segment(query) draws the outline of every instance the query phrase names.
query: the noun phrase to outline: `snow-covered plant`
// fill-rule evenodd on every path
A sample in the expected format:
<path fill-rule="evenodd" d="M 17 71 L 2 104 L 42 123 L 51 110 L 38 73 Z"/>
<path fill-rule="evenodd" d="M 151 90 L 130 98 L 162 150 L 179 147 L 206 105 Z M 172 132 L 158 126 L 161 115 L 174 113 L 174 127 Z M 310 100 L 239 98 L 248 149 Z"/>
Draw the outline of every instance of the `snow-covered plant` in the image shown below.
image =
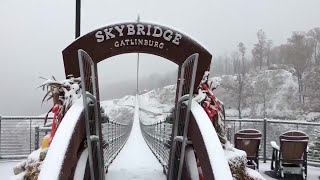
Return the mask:
<path fill-rule="evenodd" d="M 59 113 L 58 115 L 62 118 L 75 101 L 75 100 L 80 98 L 81 96 L 81 78 L 76 78 L 72 77 L 68 79 L 60 81 L 57 81 L 53 76 L 52 79 L 50 79 L 42 78 L 46 80 L 45 81 L 40 87 L 45 91 L 46 90 L 47 91 L 42 101 L 42 103 L 51 99 L 53 99 L 53 106 L 49 111 L 46 116 L 45 123 L 46 123 L 48 115 L 54 109 L 55 105 L 58 105 L 63 107 L 59 109 Z"/>
<path fill-rule="evenodd" d="M 50 112 L 53 112 L 55 115 L 53 121 L 52 130 L 50 134 L 51 138 L 54 136 L 55 131 L 63 117 L 69 108 L 74 104 L 75 100 L 81 98 L 81 85 L 80 87 L 81 82 L 80 78 L 74 78 L 72 77 L 66 80 L 58 81 L 52 76 L 52 79 L 48 79 L 42 78 L 46 81 L 40 86 L 44 90 L 46 90 L 46 94 L 42 100 L 42 103 L 46 101 L 53 100 L 53 107 L 49 111 L 46 116 L 44 125 L 46 124 L 47 118 Z M 47 146 L 45 147 L 42 146 L 41 148 L 33 152 L 29 155 L 27 159 L 17 164 L 14 168 L 14 172 L 17 179 L 26 179 L 35 180 L 37 179 L 41 169 L 42 162 L 45 158 L 48 148 Z M 50 144 L 51 139 L 50 139 L 48 144 Z M 43 142 L 46 140 L 44 138 Z"/>
<path fill-rule="evenodd" d="M 34 151 L 29 155 L 27 159 L 20 162 L 13 168 L 15 176 L 14 175 L 14 179 L 20 180 L 24 180 L 26 179 L 30 180 L 34 180 L 38 179 L 38 176 L 40 172 L 42 163 L 43 162 L 43 158 L 41 158 L 41 155 L 45 153 L 46 153 L 47 149 L 40 149 Z"/>
<path fill-rule="evenodd" d="M 202 79 L 198 88 L 198 93 L 195 97 L 194 100 L 198 102 L 204 109 L 205 111 L 208 115 L 216 131 L 218 136 L 221 143 L 225 149 L 230 149 L 230 144 L 227 140 L 223 122 L 222 121 L 224 117 L 224 113 L 223 102 L 218 99 L 213 93 L 213 91 L 216 87 L 213 83 L 213 82 L 209 80 L 209 75 L 210 75 L 209 71 L 206 71 Z"/>

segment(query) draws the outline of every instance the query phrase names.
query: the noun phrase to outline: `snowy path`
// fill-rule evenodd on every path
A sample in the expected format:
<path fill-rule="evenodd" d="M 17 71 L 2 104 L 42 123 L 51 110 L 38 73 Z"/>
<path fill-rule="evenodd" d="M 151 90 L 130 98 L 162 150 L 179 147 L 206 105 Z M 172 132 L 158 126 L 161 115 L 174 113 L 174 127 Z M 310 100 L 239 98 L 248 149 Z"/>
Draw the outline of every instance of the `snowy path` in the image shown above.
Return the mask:
<path fill-rule="evenodd" d="M 163 173 L 163 169 L 161 165 L 152 153 L 143 138 L 140 130 L 139 119 L 139 110 L 138 103 L 136 103 L 135 111 L 134 120 L 132 131 L 127 142 L 119 154 L 114 161 L 110 166 L 107 174 L 106 175 L 106 180 L 111 180 L 109 179 L 115 180 L 119 179 L 120 180 L 128 179 L 155 180 L 165 180 L 166 178 Z"/>
<path fill-rule="evenodd" d="M 9 161 L 0 161 L 0 179 L 6 180 L 11 179 L 14 175 L 13 171 L 13 167 L 21 161 L 13 161 L 7 160 Z"/>

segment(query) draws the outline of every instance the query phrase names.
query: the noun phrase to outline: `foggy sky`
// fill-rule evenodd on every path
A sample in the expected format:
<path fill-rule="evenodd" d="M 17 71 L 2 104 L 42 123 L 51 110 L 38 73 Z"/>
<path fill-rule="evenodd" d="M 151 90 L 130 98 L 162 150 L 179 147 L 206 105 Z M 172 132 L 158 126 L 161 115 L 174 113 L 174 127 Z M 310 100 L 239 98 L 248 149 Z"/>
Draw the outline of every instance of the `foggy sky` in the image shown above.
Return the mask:
<path fill-rule="evenodd" d="M 250 49 L 256 41 L 256 33 L 259 29 L 263 29 L 269 38 L 273 40 L 275 45 L 285 42 L 293 30 L 307 30 L 320 25 L 319 0 L 226 0 L 178 1 L 164 0 L 160 1 L 142 0 L 94 1 L 88 0 L 82 2 L 82 17 L 81 34 L 83 35 L 97 28 L 116 22 L 134 21 L 139 11 L 142 22 L 152 22 L 162 24 L 183 32 L 192 37 L 205 47 L 215 56 L 222 55 L 235 49 L 239 41 L 243 41 Z M 69 1 L 64 0 L 48 1 L 32 0 L 28 1 L 0 0 L 0 7 L 0 85 L 0 115 L 37 115 L 46 111 L 47 107 L 41 109 L 41 102 L 44 92 L 36 88 L 42 81 L 38 76 L 47 77 L 54 76 L 58 79 L 64 79 L 64 70 L 61 51 L 74 40 L 75 0 Z M 130 78 L 135 79 L 135 54 L 115 56 L 112 60 L 99 63 L 98 68 L 100 79 L 100 84 L 105 84 Z M 166 72 L 177 68 L 172 63 L 155 56 L 141 55 L 141 76 L 146 76 L 152 73 Z"/>

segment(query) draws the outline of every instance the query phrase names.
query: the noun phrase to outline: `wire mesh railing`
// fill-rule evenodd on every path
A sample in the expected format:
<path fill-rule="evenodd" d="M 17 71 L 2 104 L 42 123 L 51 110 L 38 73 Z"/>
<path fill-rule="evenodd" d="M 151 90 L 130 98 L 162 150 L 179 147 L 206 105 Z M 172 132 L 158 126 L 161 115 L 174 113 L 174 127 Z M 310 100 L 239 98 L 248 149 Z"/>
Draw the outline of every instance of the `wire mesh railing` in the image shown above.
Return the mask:
<path fill-rule="evenodd" d="M 0 116 L 0 158 L 25 158 L 33 151 L 39 147 L 39 136 L 37 136 L 39 126 L 43 126 L 44 121 L 45 117 L 39 116 Z M 51 117 L 47 119 L 52 119 Z"/>
<path fill-rule="evenodd" d="M 107 171 L 109 166 L 113 161 L 121 150 L 125 144 L 129 136 L 132 129 L 133 121 L 128 124 L 118 123 L 120 122 L 109 121 L 109 122 L 102 124 L 103 144 L 102 142 L 104 154 L 104 160 L 105 170 Z"/>
<path fill-rule="evenodd" d="M 165 175 L 168 171 L 169 156 L 170 150 L 170 145 L 172 129 L 172 124 L 161 121 L 151 124 L 144 124 L 140 119 L 140 128 L 143 136 L 147 144 L 152 152 L 162 165 Z"/>
<path fill-rule="evenodd" d="M 308 162 L 315 162 L 320 163 L 320 151 L 319 147 L 315 147 L 317 143 L 320 144 L 320 123 L 310 122 L 282 120 L 257 119 L 256 119 L 238 119 L 226 118 L 225 123 L 225 127 L 227 130 L 228 138 L 233 144 L 234 140 L 234 134 L 238 131 L 242 129 L 257 129 L 263 134 L 260 147 L 260 156 L 264 161 L 272 158 L 272 148 L 269 141 L 275 141 L 279 145 L 279 136 L 283 133 L 290 130 L 299 130 L 305 132 L 309 137 L 309 146 L 310 148 L 308 154 Z"/>
<path fill-rule="evenodd" d="M 177 101 L 175 107 L 175 119 L 173 123 L 172 140 L 178 136 L 182 138 L 181 142 L 172 141 L 172 147 L 170 151 L 170 157 L 168 179 L 176 179 L 180 180 L 182 175 L 182 170 L 184 162 L 184 158 L 185 150 L 187 144 L 187 140 L 188 128 L 190 116 L 190 111 L 192 98 L 188 98 L 194 93 L 194 86 L 197 68 L 199 54 L 195 53 L 187 58 L 183 64 L 180 71 L 178 87 L 177 92 L 178 90 L 178 97 L 176 97 Z M 185 100 L 187 107 L 184 111 L 180 111 L 180 107 Z"/>

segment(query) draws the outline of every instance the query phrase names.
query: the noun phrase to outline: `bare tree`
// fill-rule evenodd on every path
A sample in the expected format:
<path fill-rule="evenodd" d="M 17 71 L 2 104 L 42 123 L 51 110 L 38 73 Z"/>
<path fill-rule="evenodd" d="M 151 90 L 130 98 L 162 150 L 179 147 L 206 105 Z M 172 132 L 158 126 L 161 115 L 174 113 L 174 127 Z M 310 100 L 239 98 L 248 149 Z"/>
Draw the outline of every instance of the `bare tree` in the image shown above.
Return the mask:
<path fill-rule="evenodd" d="M 213 58 L 213 60 L 211 64 L 210 73 L 210 74 L 214 76 L 218 76 L 224 74 L 224 62 L 222 57 L 220 56 Z"/>
<path fill-rule="evenodd" d="M 319 89 L 320 85 L 320 66 L 314 66 L 310 68 L 308 68 L 308 69 L 304 75 L 304 83 L 306 100 L 305 109 L 306 107 L 309 111 L 320 112 L 320 93 Z"/>
<path fill-rule="evenodd" d="M 258 62 L 259 57 L 258 56 L 257 49 L 255 46 L 251 51 L 252 56 L 252 60 L 254 69 L 256 69 L 256 68 L 258 64 L 257 62 Z"/>
<path fill-rule="evenodd" d="M 233 70 L 234 74 L 240 73 L 240 67 L 241 65 L 239 57 L 239 53 L 236 51 L 235 51 L 231 53 L 231 58 L 233 62 Z"/>
<path fill-rule="evenodd" d="M 238 45 L 238 48 L 241 55 L 242 63 L 242 70 L 241 68 L 242 71 L 243 76 L 245 72 L 245 58 L 246 48 L 244 44 L 245 43 L 240 42 Z"/>
<path fill-rule="evenodd" d="M 302 79 L 303 73 L 305 70 L 307 66 L 307 62 L 309 61 L 312 56 L 313 50 L 312 46 L 307 39 L 305 33 L 303 32 L 293 32 L 292 36 L 288 39 L 288 52 L 287 61 L 291 64 L 292 64 L 295 70 L 295 74 L 298 78 L 299 101 L 304 103 L 303 88 L 303 84 Z"/>
<path fill-rule="evenodd" d="M 241 111 L 241 107 L 243 91 L 244 82 L 245 72 L 245 58 L 246 48 L 244 44 L 245 43 L 240 42 L 238 45 L 238 49 L 241 55 L 242 63 L 241 69 L 237 75 L 237 79 L 236 80 L 238 84 L 238 102 L 237 109 L 239 113 L 239 119 L 243 118 L 242 117 Z"/>
<path fill-rule="evenodd" d="M 252 50 L 252 54 L 255 58 L 254 59 L 258 61 L 260 69 L 261 71 L 263 63 L 263 62 L 265 55 L 266 41 L 266 36 L 263 30 L 261 28 L 257 33 L 258 43 L 254 44 L 254 49 Z"/>
<path fill-rule="evenodd" d="M 314 49 L 313 50 L 314 55 L 313 53 L 314 62 L 318 65 L 320 65 L 320 56 L 319 52 L 320 46 L 320 27 L 317 27 L 313 29 L 308 32 L 307 35 L 311 37 L 312 39 L 312 45 Z"/>
<path fill-rule="evenodd" d="M 272 47 L 273 43 L 273 41 L 272 40 L 268 40 L 266 44 L 265 56 L 266 56 L 267 67 L 269 67 L 270 66 L 271 52 Z"/>
<path fill-rule="evenodd" d="M 228 60 L 229 58 L 226 54 L 224 59 L 225 63 L 225 74 L 228 74 L 228 62 L 229 64 Z"/>
<path fill-rule="evenodd" d="M 263 100 L 263 117 L 266 118 L 266 97 L 270 89 L 270 85 L 267 77 L 265 73 L 265 70 L 263 75 L 258 77 L 257 81 L 255 83 L 255 92 L 256 90 L 255 95 L 256 95 L 262 98 Z"/>

